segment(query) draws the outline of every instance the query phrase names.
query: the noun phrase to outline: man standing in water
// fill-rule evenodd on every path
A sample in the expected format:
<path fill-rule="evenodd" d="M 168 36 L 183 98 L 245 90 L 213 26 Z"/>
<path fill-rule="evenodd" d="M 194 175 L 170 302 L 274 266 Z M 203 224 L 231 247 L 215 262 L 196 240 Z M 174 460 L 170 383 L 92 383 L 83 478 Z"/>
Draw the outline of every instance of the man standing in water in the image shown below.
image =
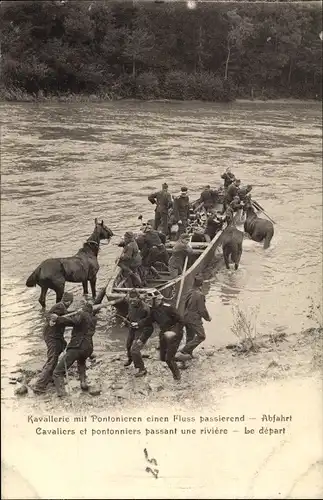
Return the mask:
<path fill-rule="evenodd" d="M 175 360 L 175 356 L 183 336 L 183 332 L 184 320 L 175 307 L 167 303 L 162 295 L 158 291 L 152 301 L 151 316 L 152 321 L 157 323 L 160 327 L 159 340 L 160 338 L 160 360 L 166 362 L 173 375 L 174 380 L 180 380 L 181 376 L 180 371 Z"/>
<path fill-rule="evenodd" d="M 55 314 L 58 316 L 62 316 L 68 313 L 68 307 L 73 303 L 73 297 L 72 293 L 65 292 L 62 297 L 62 301 L 54 305 L 50 310 L 47 316 L 43 332 L 43 337 L 47 346 L 47 360 L 33 388 L 32 388 L 35 394 L 41 394 L 45 392 L 48 384 L 52 379 L 53 372 L 58 362 L 59 357 L 66 347 L 66 341 L 64 340 L 65 324 L 57 324 L 51 325 L 50 320 L 51 315 Z"/>
<path fill-rule="evenodd" d="M 97 320 L 95 316 L 100 309 L 105 306 L 103 304 L 97 305 L 95 312 L 91 303 L 87 303 L 71 317 L 58 316 L 53 314 L 50 319 L 60 325 L 69 326 L 73 327 L 70 341 L 67 347 L 66 352 L 58 363 L 53 374 L 54 382 L 58 397 L 66 396 L 64 384 L 64 376 L 69 367 L 71 367 L 76 360 L 77 362 L 78 370 L 80 381 L 81 390 L 88 390 L 88 386 L 86 382 L 86 359 L 91 356 L 93 349 L 93 336 L 95 331 Z"/>
<path fill-rule="evenodd" d="M 205 301 L 205 297 L 202 292 L 203 278 L 196 275 L 194 282 L 194 288 L 189 293 L 186 299 L 185 306 L 184 319 L 186 330 L 186 343 L 176 357 L 176 359 L 183 360 L 187 360 L 186 355 L 192 356 L 193 350 L 204 341 L 206 337 L 202 321 L 202 317 L 206 321 L 211 321 L 211 318 L 206 308 Z"/>
<path fill-rule="evenodd" d="M 154 193 L 148 196 L 148 200 L 153 204 L 156 204 L 155 215 L 155 230 L 158 230 L 161 224 L 161 230 L 167 237 L 169 232 L 168 225 L 168 212 L 172 205 L 172 199 L 170 194 L 168 191 L 168 187 L 167 183 L 163 183 L 162 190 Z"/>

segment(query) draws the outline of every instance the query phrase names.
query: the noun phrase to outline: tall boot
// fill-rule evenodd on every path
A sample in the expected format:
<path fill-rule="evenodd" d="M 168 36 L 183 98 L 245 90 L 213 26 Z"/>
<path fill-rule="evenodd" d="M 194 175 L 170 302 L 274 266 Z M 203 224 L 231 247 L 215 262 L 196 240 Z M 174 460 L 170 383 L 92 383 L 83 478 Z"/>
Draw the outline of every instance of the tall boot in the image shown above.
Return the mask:
<path fill-rule="evenodd" d="M 171 361 L 166 361 L 166 362 L 172 373 L 174 380 L 181 380 L 181 374 L 177 364 L 175 360 L 169 360 Z"/>
<path fill-rule="evenodd" d="M 78 369 L 80 384 L 80 386 L 83 391 L 87 391 L 89 388 L 89 387 L 86 381 L 86 366 L 82 364 L 78 364 Z"/>
<path fill-rule="evenodd" d="M 55 387 L 57 394 L 58 397 L 62 397 L 67 396 L 67 393 L 65 389 L 64 382 L 64 378 L 61 376 L 54 376 L 54 379 L 53 377 Z"/>

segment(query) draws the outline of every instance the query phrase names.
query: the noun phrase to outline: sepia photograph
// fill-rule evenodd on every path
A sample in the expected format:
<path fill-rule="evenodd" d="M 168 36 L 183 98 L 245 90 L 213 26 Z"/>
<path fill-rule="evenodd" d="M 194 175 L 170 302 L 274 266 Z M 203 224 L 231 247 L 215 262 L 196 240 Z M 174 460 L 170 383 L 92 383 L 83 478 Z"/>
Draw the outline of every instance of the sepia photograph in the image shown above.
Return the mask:
<path fill-rule="evenodd" d="M 322 1 L 105 0 L 2 0 L 0 61 L 1 139 L 1 498 L 5 500 L 46 499 L 323 499 L 322 388 L 323 347 L 322 242 Z"/>

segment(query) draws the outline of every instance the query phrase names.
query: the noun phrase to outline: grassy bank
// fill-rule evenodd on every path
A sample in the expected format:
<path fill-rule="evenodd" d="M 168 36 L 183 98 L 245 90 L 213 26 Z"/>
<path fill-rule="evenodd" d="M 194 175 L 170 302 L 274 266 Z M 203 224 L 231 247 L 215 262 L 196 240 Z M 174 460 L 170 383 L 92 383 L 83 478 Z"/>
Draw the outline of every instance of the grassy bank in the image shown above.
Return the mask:
<path fill-rule="evenodd" d="M 48 94 L 46 95 L 41 92 L 31 94 L 19 89 L 0 89 L 0 102 L 8 102 L 25 103 L 29 102 L 38 103 L 54 102 L 61 103 L 76 103 L 109 102 L 121 100 L 151 101 L 158 102 L 184 101 L 187 102 L 203 102 L 203 100 L 153 97 L 142 98 L 134 97 L 134 98 L 111 94 L 106 92 L 97 94 L 81 94 L 69 93 L 57 95 L 53 94 Z M 302 101 L 311 102 L 316 102 L 320 100 L 319 98 L 315 99 L 311 98 L 279 97 L 265 97 L 267 96 L 251 98 L 246 95 L 245 97 L 233 98 L 229 101 L 238 102 L 264 102 L 297 103 Z M 228 102 L 226 101 L 217 101 L 220 102 Z"/>
<path fill-rule="evenodd" d="M 322 341 L 323 327 L 316 327 L 288 336 L 283 334 L 258 337 L 252 341 L 245 339 L 222 348 L 211 347 L 198 349 L 196 356 L 182 371 L 182 382 L 174 382 L 167 366 L 159 361 L 157 348 L 158 338 L 152 339 L 145 350 L 148 375 L 140 379 L 134 378 L 135 368 L 124 368 L 125 353 L 107 353 L 105 345 L 95 345 L 96 358 L 89 362 L 88 377 L 92 388 L 101 392 L 96 397 L 80 392 L 76 369 L 72 368 L 68 383 L 70 395 L 59 402 L 52 387 L 45 396 L 34 396 L 30 389 L 25 400 L 26 405 L 44 411 L 72 409 L 79 412 L 109 408 L 136 408 L 153 404 L 171 404 L 184 402 L 188 407 L 197 407 L 207 405 L 208 392 L 216 387 L 219 391 L 237 387 L 243 388 L 251 384 L 263 384 L 277 379 L 283 381 L 300 377 L 321 376 L 320 371 L 322 367 Z M 22 369 L 20 374 L 13 375 L 20 380 L 19 376 L 25 377 L 27 383 L 33 382 L 36 372 L 40 370 L 42 362 L 28 370 Z"/>

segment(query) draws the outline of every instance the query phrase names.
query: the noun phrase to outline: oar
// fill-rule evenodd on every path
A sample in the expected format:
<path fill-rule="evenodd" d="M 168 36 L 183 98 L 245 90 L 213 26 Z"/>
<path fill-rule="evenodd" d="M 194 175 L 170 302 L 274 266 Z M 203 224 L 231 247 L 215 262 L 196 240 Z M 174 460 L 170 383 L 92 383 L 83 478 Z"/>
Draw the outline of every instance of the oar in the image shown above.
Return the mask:
<path fill-rule="evenodd" d="M 178 308 L 180 301 L 183 289 L 185 278 L 186 268 L 187 270 L 188 260 L 189 256 L 187 255 L 185 259 L 180 285 L 180 287 L 176 302 L 176 308 Z M 192 236 L 191 235 L 189 242 L 191 243 Z"/>
<path fill-rule="evenodd" d="M 260 209 L 260 205 L 256 202 L 252 201 L 253 206 L 261 212 L 274 224 L 276 224 L 276 223 L 261 207 Z"/>

